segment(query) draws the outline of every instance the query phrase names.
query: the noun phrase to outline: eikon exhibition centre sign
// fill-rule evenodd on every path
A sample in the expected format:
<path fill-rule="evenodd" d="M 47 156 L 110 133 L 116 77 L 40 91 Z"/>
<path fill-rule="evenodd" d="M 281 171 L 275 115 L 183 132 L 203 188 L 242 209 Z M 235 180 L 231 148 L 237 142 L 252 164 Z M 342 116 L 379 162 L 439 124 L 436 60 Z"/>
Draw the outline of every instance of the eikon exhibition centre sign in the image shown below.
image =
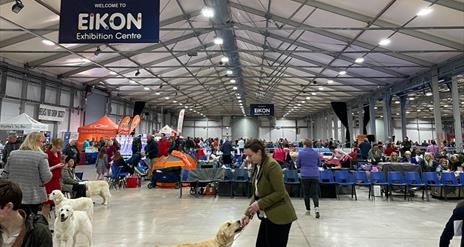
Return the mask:
<path fill-rule="evenodd" d="M 67 0 L 62 0 L 61 4 L 59 38 L 59 43 L 155 43 L 159 42 L 159 10 L 160 0 Z"/>

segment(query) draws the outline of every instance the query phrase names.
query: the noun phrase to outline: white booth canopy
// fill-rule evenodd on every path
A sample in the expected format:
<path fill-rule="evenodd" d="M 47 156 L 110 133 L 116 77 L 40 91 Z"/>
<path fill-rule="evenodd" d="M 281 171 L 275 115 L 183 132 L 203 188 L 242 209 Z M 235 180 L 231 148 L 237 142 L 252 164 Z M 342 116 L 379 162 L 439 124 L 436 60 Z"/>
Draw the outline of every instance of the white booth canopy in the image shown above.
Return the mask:
<path fill-rule="evenodd" d="M 48 125 L 42 123 L 34 119 L 25 113 L 23 113 L 15 117 L 2 122 L 0 122 L 0 130 L 22 131 L 26 133 L 32 132 L 35 131 L 47 131 L 48 129 Z"/>

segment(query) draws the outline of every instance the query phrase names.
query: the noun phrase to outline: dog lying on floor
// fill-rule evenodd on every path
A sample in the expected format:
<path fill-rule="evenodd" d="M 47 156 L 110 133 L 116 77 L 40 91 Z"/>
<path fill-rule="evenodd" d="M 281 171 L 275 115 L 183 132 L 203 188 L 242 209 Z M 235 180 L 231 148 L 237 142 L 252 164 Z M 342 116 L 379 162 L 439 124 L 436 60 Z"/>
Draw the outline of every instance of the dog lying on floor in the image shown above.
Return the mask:
<path fill-rule="evenodd" d="M 241 226 L 240 221 L 228 221 L 221 226 L 214 239 L 207 240 L 202 242 L 189 244 L 188 243 L 184 244 L 175 245 L 174 247 L 231 247 L 233 243 L 235 235 L 238 233 L 242 230 Z"/>
<path fill-rule="evenodd" d="M 108 205 L 111 194 L 110 195 L 109 185 L 107 181 L 87 181 L 85 182 L 86 188 L 86 196 L 90 198 L 90 197 L 95 196 L 100 196 L 103 200 L 103 205 Z"/>
<path fill-rule="evenodd" d="M 54 224 L 53 247 L 66 247 L 75 246 L 76 242 L 76 237 L 78 233 L 82 234 L 86 237 L 89 247 L 92 245 L 92 225 L 90 220 L 88 216 L 85 212 L 79 211 L 74 211 L 71 206 L 66 204 L 61 207 L 58 217 L 55 220 Z"/>
<path fill-rule="evenodd" d="M 75 211 L 85 211 L 90 219 L 92 220 L 94 207 L 92 199 L 90 198 L 83 197 L 74 199 L 70 199 L 66 198 L 60 190 L 53 190 L 49 197 L 54 203 L 56 208 L 55 211 L 55 216 L 58 217 L 58 213 L 62 206 L 67 204 L 71 206 Z"/>

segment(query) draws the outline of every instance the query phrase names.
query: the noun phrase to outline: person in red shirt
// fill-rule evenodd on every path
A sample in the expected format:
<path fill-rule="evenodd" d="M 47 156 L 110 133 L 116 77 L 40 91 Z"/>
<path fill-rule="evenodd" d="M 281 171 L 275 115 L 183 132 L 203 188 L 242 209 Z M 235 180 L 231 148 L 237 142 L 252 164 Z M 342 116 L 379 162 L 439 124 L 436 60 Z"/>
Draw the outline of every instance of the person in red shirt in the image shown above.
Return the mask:
<path fill-rule="evenodd" d="M 286 156 L 286 153 L 284 149 L 283 149 L 281 144 L 280 143 L 278 147 L 274 149 L 273 154 L 273 159 L 275 159 L 282 167 L 284 164 Z"/>
<path fill-rule="evenodd" d="M 61 151 L 63 147 L 63 140 L 59 138 L 52 140 L 52 144 L 50 148 L 46 152 L 48 157 L 48 161 L 50 168 L 51 173 L 52 171 L 52 178 L 49 182 L 45 184 L 46 193 L 49 194 L 54 190 L 61 190 L 61 185 L 60 181 L 61 177 L 61 172 L 63 165 Z M 43 203 L 42 214 L 48 219 L 49 214 L 50 210 L 50 207 L 53 203 L 53 201 L 49 200 Z"/>
<path fill-rule="evenodd" d="M 166 156 L 170 155 L 169 154 L 170 141 L 166 138 L 165 134 L 162 134 L 162 136 L 160 140 L 158 142 L 158 157 Z"/>
<path fill-rule="evenodd" d="M 385 156 L 386 156 L 390 157 L 393 152 L 396 152 L 396 148 L 394 147 L 392 143 L 388 143 L 387 146 L 387 147 L 384 152 Z"/>

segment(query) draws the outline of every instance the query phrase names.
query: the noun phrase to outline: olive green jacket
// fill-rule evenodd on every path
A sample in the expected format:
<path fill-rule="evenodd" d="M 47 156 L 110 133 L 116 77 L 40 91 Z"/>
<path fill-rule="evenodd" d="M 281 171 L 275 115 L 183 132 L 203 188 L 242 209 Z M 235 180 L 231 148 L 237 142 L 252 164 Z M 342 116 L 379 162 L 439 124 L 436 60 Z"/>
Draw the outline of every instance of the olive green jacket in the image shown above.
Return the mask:
<path fill-rule="evenodd" d="M 260 170 L 257 175 L 257 167 L 253 173 L 252 184 L 252 199 L 250 205 L 256 200 L 255 195 L 255 181 L 258 180 L 257 186 L 258 186 L 259 197 L 258 202 L 259 208 L 265 212 L 266 216 L 272 223 L 282 225 L 289 224 L 296 220 L 297 218 L 295 211 L 285 187 L 281 167 L 275 160 L 270 157 L 266 156 L 265 160 L 262 162 Z M 251 216 L 248 212 L 244 213 L 248 216 Z"/>

